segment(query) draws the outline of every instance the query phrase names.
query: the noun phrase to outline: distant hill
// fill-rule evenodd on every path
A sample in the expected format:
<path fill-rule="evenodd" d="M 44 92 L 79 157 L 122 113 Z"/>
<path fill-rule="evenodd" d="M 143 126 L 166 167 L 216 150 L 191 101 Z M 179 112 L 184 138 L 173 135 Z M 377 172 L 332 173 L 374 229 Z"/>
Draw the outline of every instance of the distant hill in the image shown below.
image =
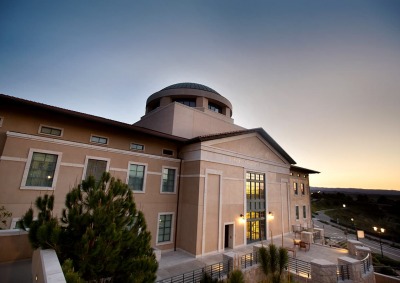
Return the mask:
<path fill-rule="evenodd" d="M 315 187 L 310 187 L 311 192 L 317 192 L 319 191 L 327 193 L 336 193 L 338 192 L 346 194 L 357 194 L 376 195 L 393 195 L 400 196 L 400 191 L 392 190 L 369 189 L 349 188 L 335 188 Z"/>

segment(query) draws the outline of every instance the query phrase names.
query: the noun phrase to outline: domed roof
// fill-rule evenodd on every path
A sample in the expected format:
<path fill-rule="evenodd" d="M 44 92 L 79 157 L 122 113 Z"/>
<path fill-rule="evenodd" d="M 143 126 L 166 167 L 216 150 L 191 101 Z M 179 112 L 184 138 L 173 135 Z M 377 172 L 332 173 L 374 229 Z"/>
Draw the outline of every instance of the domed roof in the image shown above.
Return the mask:
<path fill-rule="evenodd" d="M 179 83 L 171 85 L 162 89 L 162 90 L 177 89 L 185 88 L 188 89 L 196 89 L 214 93 L 220 95 L 218 92 L 211 88 L 207 86 L 201 84 L 188 82 L 182 82 L 184 83 Z"/>

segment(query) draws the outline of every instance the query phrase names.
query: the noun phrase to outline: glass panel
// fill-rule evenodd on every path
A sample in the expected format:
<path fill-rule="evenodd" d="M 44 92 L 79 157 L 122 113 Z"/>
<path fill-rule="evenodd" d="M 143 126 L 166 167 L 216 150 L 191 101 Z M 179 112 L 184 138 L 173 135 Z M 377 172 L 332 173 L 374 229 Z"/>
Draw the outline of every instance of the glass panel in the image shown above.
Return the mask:
<path fill-rule="evenodd" d="M 26 183 L 26 186 L 35 186 L 48 187 L 52 187 L 55 170 L 58 157 L 57 155 L 51 154 L 42 153 L 34 152 L 32 155 L 31 163 Z"/>
<path fill-rule="evenodd" d="M 101 160 L 89 159 L 87 164 L 86 177 L 85 175 L 86 179 L 90 176 L 93 176 L 97 182 L 98 181 L 101 179 L 103 173 L 106 172 L 107 165 L 107 161 Z"/>
<path fill-rule="evenodd" d="M 144 171 L 144 166 L 142 165 L 131 164 L 130 167 L 128 184 L 129 188 L 135 191 L 143 191 Z"/>
<path fill-rule="evenodd" d="M 175 169 L 165 168 L 163 170 L 163 182 L 162 191 L 165 192 L 174 192 L 175 176 Z"/>

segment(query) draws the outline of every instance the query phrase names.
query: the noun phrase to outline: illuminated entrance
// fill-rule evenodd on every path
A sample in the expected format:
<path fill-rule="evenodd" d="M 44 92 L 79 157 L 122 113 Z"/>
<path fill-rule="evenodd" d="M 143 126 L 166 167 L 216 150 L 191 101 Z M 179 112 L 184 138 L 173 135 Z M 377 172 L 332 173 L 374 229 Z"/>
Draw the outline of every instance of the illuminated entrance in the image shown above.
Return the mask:
<path fill-rule="evenodd" d="M 265 175 L 258 173 L 252 173 L 248 172 L 246 175 L 246 194 L 247 206 L 246 219 L 247 223 L 246 232 L 247 243 L 250 243 L 266 239 L 266 228 L 265 221 L 266 223 L 265 201 Z"/>

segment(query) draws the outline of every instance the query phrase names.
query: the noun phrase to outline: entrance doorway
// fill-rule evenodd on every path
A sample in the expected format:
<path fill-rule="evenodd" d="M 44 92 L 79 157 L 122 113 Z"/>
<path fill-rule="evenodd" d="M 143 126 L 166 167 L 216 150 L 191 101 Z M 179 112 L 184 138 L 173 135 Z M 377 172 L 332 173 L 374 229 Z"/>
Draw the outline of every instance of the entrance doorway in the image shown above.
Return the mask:
<path fill-rule="evenodd" d="M 228 224 L 226 225 L 225 225 L 224 242 L 224 248 L 227 249 L 233 249 L 233 224 Z"/>

